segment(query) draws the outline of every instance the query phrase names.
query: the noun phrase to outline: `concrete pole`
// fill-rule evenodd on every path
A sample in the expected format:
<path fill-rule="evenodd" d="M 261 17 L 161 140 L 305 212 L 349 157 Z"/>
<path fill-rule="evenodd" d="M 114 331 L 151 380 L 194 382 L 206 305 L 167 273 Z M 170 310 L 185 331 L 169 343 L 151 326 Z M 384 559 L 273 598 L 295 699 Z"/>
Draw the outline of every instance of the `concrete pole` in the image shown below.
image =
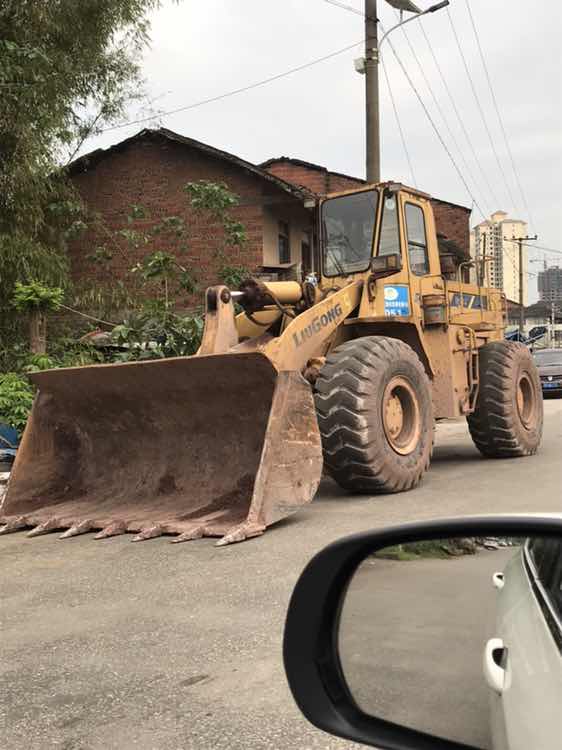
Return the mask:
<path fill-rule="evenodd" d="M 379 104 L 378 40 L 377 29 L 377 0 L 365 0 L 365 74 L 366 96 L 366 178 L 369 183 L 380 182 L 380 127 Z"/>
<path fill-rule="evenodd" d="M 523 292 L 523 282 L 525 270 L 523 266 L 523 243 L 530 241 L 534 241 L 538 239 L 538 234 L 532 237 L 528 236 L 515 238 L 515 237 L 510 238 L 504 237 L 504 240 L 507 240 L 511 242 L 517 242 L 519 247 L 519 299 L 520 309 L 519 330 L 522 335 L 523 333 L 525 318 L 523 301 L 524 303 Z"/>

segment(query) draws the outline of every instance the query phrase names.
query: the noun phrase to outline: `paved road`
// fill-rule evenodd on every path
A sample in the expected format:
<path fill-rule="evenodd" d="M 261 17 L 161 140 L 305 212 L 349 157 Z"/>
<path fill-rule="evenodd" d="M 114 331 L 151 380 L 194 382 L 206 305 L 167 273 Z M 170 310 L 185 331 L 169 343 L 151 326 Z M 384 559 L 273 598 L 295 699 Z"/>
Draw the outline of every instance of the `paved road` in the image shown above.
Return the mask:
<path fill-rule="evenodd" d="M 420 488 L 404 495 L 376 499 L 344 497 L 334 484 L 325 481 L 317 498 L 307 510 L 275 527 L 259 539 L 218 549 L 207 539 L 184 545 L 169 545 L 164 538 L 132 545 L 125 536 L 95 543 L 88 535 L 63 542 L 53 535 L 28 540 L 18 534 L 0 538 L 0 649 L 0 694 L 4 703 L 0 745 L 11 750 L 133 750 L 189 750 L 196 748 L 244 750 L 279 748 L 338 750 L 353 746 L 315 730 L 301 717 L 289 694 L 281 664 L 280 647 L 286 606 L 297 575 L 313 553 L 342 534 L 418 518 L 485 512 L 560 511 L 562 401 L 547 401 L 544 444 L 539 455 L 523 460 L 490 461 L 479 458 L 462 423 L 439 426 L 433 467 Z"/>

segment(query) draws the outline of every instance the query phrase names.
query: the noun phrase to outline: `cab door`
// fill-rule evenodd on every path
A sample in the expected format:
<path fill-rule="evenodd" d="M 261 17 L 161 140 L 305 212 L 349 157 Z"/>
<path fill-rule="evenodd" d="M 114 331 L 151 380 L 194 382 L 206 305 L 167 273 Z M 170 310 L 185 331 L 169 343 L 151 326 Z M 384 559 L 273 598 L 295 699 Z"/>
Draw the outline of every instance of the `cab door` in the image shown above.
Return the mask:
<path fill-rule="evenodd" d="M 401 212 L 402 216 L 403 243 L 409 269 L 411 298 L 417 320 L 423 320 L 422 310 L 423 296 L 427 294 L 434 294 L 445 291 L 441 274 L 433 215 L 429 202 L 420 197 L 403 193 L 401 197 L 402 208 Z"/>

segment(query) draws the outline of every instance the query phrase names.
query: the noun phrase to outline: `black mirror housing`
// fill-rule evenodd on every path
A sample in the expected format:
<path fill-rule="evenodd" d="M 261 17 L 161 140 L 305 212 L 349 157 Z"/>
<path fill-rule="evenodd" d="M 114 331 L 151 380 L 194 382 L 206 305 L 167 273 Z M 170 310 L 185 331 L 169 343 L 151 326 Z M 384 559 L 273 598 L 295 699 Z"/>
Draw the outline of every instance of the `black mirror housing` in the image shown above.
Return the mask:
<path fill-rule="evenodd" d="M 311 560 L 298 580 L 290 601 L 285 627 L 283 653 L 287 678 L 296 703 L 310 722 L 328 733 L 363 744 L 388 750 L 475 750 L 470 746 L 430 735 L 368 715 L 359 708 L 350 692 L 343 673 L 338 650 L 338 640 L 340 616 L 348 586 L 358 567 L 364 559 L 385 547 L 448 537 L 478 537 L 501 536 L 518 538 L 533 536 L 562 536 L 562 515 L 538 515 L 528 515 L 471 517 L 420 522 L 346 537 L 326 547 Z"/>

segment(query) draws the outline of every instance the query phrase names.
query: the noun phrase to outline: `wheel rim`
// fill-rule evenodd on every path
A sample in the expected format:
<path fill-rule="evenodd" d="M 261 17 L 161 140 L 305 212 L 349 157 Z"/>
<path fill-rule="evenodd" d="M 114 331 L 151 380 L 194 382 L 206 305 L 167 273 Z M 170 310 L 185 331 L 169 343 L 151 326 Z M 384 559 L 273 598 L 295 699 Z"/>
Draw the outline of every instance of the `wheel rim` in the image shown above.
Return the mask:
<path fill-rule="evenodd" d="M 537 400 L 534 386 L 529 374 L 525 372 L 520 375 L 517 385 L 516 401 L 519 417 L 521 422 L 526 429 L 531 429 L 536 420 L 537 404 Z"/>
<path fill-rule="evenodd" d="M 384 391 L 382 405 L 383 424 L 386 437 L 393 450 L 402 455 L 406 455 L 412 452 L 419 442 L 421 431 L 421 422 L 419 404 L 415 391 L 409 382 L 401 376 L 396 376 L 390 380 Z"/>

